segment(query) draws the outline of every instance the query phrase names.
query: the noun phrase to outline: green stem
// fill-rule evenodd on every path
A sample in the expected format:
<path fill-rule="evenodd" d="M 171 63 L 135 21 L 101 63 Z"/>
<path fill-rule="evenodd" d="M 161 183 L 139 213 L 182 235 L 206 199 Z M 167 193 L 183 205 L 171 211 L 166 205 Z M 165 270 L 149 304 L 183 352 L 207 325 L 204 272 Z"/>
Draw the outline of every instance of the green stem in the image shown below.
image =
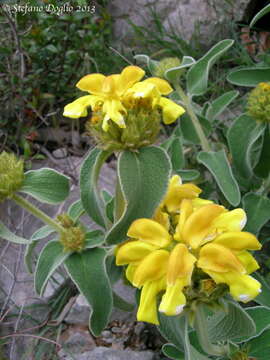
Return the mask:
<path fill-rule="evenodd" d="M 216 345 L 211 343 L 208 333 L 207 329 L 206 318 L 203 307 L 200 303 L 196 308 L 195 319 L 195 323 L 194 323 L 198 338 L 201 346 L 204 351 L 210 355 L 219 356 L 223 356 L 227 354 L 228 352 L 228 347 L 225 345 Z"/>
<path fill-rule="evenodd" d="M 174 86 L 176 90 L 181 98 L 194 126 L 196 132 L 200 140 L 201 145 L 203 150 L 206 151 L 211 151 L 211 148 L 209 143 L 205 135 L 198 118 L 197 117 L 192 107 L 192 105 L 189 98 L 185 93 L 182 88 L 178 83 L 175 83 Z"/>
<path fill-rule="evenodd" d="M 53 228 L 58 232 L 60 233 L 64 231 L 63 227 L 56 222 L 42 211 L 28 201 L 22 197 L 16 194 L 15 193 L 12 197 L 12 198 L 16 203 L 41 220 L 45 223 Z"/>

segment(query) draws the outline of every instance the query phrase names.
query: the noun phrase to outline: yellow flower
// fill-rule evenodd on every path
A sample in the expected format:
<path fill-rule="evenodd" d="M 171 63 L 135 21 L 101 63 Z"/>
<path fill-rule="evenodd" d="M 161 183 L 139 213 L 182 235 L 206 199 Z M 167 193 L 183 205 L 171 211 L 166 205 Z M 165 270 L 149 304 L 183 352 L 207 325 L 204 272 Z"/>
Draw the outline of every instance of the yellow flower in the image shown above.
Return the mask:
<path fill-rule="evenodd" d="M 106 133 L 109 128 L 109 120 L 114 121 L 121 129 L 126 127 L 125 117 L 129 109 L 136 105 L 146 104 L 151 108 L 161 108 L 163 115 L 163 119 L 166 124 L 171 123 L 184 113 L 184 109 L 170 100 L 160 95 L 169 95 L 173 90 L 167 81 L 157 78 L 150 78 L 141 82 L 140 81 L 145 75 L 145 71 L 136 66 L 128 66 L 119 74 L 114 74 L 106 77 L 102 74 L 90 74 L 83 77 L 76 85 L 80 90 L 89 92 L 91 95 L 83 96 L 71 103 L 65 106 L 64 115 L 71 118 L 78 118 L 87 115 L 87 108 L 90 107 L 94 113 L 102 113 L 103 118 L 102 123 L 102 128 Z"/>
<path fill-rule="evenodd" d="M 103 124 L 103 128 L 106 132 L 108 129 L 108 120 L 112 120 L 120 127 L 125 127 L 124 116 L 126 110 L 122 104 L 121 99 L 124 94 L 127 90 L 129 88 L 143 77 L 145 73 L 142 69 L 136 66 L 129 66 L 124 68 L 121 74 L 116 74 L 105 77 L 103 74 L 90 74 L 83 77 L 76 85 L 80 90 L 89 92 L 91 95 L 84 96 L 65 106 L 64 112 L 64 116 L 74 118 L 78 118 L 87 115 L 87 107 L 91 107 L 93 111 L 101 109 L 104 115 Z"/>
<path fill-rule="evenodd" d="M 261 246 L 256 237 L 250 233 L 242 231 L 246 221 L 246 214 L 241 208 L 230 211 L 210 201 L 197 198 L 201 190 L 193 184 L 181 184 L 179 177 L 174 176 L 170 182 L 167 194 L 155 214 L 154 219 L 137 219 L 131 225 L 127 234 L 130 240 L 119 246 L 116 255 L 116 265 L 127 265 L 126 274 L 128 280 L 136 287 L 142 289 L 140 303 L 137 316 L 138 320 L 151 322 L 158 325 L 157 307 L 159 295 L 161 296 L 159 311 L 171 316 L 179 314 L 189 302 L 188 288 L 197 293 L 197 299 L 202 296 L 198 291 L 198 274 L 203 274 L 200 280 L 205 282 L 207 278 L 216 284 L 213 289 L 221 284 L 226 284 L 232 297 L 236 300 L 246 302 L 259 295 L 261 284 L 249 275 L 260 267 L 248 250 L 259 250 Z M 192 276 L 196 273 L 195 284 Z"/>
<path fill-rule="evenodd" d="M 137 83 L 126 92 L 125 97 L 125 101 L 128 107 L 135 103 L 136 105 L 136 100 L 143 99 L 153 108 L 160 108 L 162 111 L 163 120 L 165 124 L 171 124 L 180 116 L 185 112 L 184 108 L 180 106 L 171 100 L 161 96 L 170 94 L 173 90 L 167 81 L 156 77 L 153 77 Z"/>

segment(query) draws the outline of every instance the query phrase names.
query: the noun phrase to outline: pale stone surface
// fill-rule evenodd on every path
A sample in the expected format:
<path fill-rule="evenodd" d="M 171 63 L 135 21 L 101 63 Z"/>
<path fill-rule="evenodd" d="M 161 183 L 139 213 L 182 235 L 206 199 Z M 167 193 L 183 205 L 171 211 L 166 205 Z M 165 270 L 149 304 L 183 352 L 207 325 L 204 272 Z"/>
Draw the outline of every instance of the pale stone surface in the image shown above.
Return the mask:
<path fill-rule="evenodd" d="M 154 355 L 155 354 L 150 351 L 144 351 L 138 352 L 127 350 L 117 350 L 111 349 L 104 347 L 98 347 L 93 350 L 79 355 L 76 358 L 76 360 L 152 360 L 154 359 Z M 70 357 L 67 355 L 62 355 L 60 360 L 72 360 L 75 358 Z"/>
<path fill-rule="evenodd" d="M 65 322 L 71 324 L 88 324 L 89 318 L 89 313 L 90 311 L 88 303 L 83 295 L 79 295 L 76 300 L 70 311 L 65 319 Z M 135 289 L 129 286 L 124 285 L 121 280 L 116 283 L 114 287 L 115 292 L 121 297 L 128 302 L 134 304 L 135 300 Z M 125 321 L 136 321 L 136 316 L 135 311 L 131 312 L 126 312 L 115 308 L 112 313 L 110 321 L 116 320 Z"/>
<path fill-rule="evenodd" d="M 115 20 L 114 30 L 115 39 L 128 42 L 132 37 L 132 29 L 126 20 L 128 18 L 135 24 L 139 26 L 145 26 L 150 32 L 153 27 L 153 20 L 149 14 L 149 7 L 154 7 L 159 16 L 164 28 L 168 30 L 172 26 L 176 31 L 184 40 L 188 41 L 194 33 L 195 28 L 199 29 L 200 41 L 207 45 L 214 42 L 218 39 L 226 37 L 231 22 L 242 20 L 250 0 L 221 1 L 211 0 L 152 0 L 111 0 L 109 7 L 109 11 Z"/>

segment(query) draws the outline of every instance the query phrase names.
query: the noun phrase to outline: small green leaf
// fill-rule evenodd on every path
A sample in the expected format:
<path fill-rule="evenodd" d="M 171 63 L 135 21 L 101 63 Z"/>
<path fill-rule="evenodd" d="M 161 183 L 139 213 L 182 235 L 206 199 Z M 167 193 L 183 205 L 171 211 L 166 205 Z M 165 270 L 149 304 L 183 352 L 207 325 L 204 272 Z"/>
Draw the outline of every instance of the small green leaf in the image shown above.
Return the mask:
<path fill-rule="evenodd" d="M 181 178 L 183 182 L 186 182 L 193 181 L 199 178 L 200 176 L 200 175 L 199 171 L 195 170 L 181 170 L 176 172 Z"/>
<path fill-rule="evenodd" d="M 174 136 L 169 146 L 168 147 L 167 152 L 170 158 L 172 165 L 173 171 L 176 172 L 184 167 L 185 163 L 184 155 L 182 145 L 182 141 L 180 137 L 179 137 Z"/>
<path fill-rule="evenodd" d="M 54 232 L 55 232 L 55 229 L 54 229 L 48 225 L 44 225 L 46 226 L 43 226 L 39 229 L 32 235 L 30 240 L 33 241 L 35 241 L 46 238 L 48 236 Z"/>
<path fill-rule="evenodd" d="M 217 116 L 223 112 L 239 94 L 239 92 L 237 91 L 233 90 L 223 94 L 217 98 L 211 103 L 207 109 L 206 114 L 206 118 L 211 121 L 217 118 Z"/>
<path fill-rule="evenodd" d="M 233 159 L 233 163 L 236 174 L 244 185 L 247 182 L 251 179 L 253 175 L 252 162 L 252 150 L 253 146 L 256 141 L 263 133 L 265 128 L 265 124 L 261 123 L 257 123 L 254 119 L 245 114 L 243 114 L 235 120 L 233 124 L 229 130 L 227 136 L 230 149 Z"/>
<path fill-rule="evenodd" d="M 253 87 L 257 86 L 260 82 L 266 82 L 270 81 L 270 67 L 245 67 L 247 68 L 242 68 L 234 70 L 229 73 L 226 80 L 235 85 L 242 86 Z"/>
<path fill-rule="evenodd" d="M 262 290 L 260 294 L 254 299 L 255 302 L 268 308 L 269 310 L 270 308 L 270 285 L 266 280 L 260 273 L 256 272 L 251 275 L 260 282 L 262 286 L 261 289 Z"/>
<path fill-rule="evenodd" d="M 156 68 L 159 62 L 151 59 L 150 57 L 144 54 L 137 54 L 139 55 L 135 55 L 134 58 L 135 59 L 138 61 L 146 64 L 151 74 L 154 75 L 155 71 Z"/>
<path fill-rule="evenodd" d="M 74 253 L 66 259 L 65 264 L 66 269 L 69 275 L 80 291 L 85 297 L 91 308 L 91 312 L 89 322 L 90 329 L 95 336 L 99 336 L 102 331 L 109 321 L 113 305 L 113 297 L 109 279 L 106 270 L 105 261 L 107 254 L 105 250 L 101 248 L 95 248 L 84 251 L 81 253 Z"/>
<path fill-rule="evenodd" d="M 108 192 L 105 190 L 103 190 L 102 193 L 103 199 L 105 203 L 105 212 L 107 217 L 112 224 L 114 221 L 114 210 L 115 200 L 113 196 Z"/>
<path fill-rule="evenodd" d="M 182 351 L 185 355 L 184 360 L 209 360 L 209 358 L 202 354 L 194 347 L 190 343 L 189 339 L 188 322 L 187 317 L 183 314 L 179 316 L 166 316 L 159 313 L 159 318 L 160 324 L 158 328 L 162 335 L 175 346 L 178 350 Z"/>
<path fill-rule="evenodd" d="M 255 171 L 256 175 L 263 178 L 267 178 L 270 172 L 270 125 L 268 125 L 265 130 L 263 142 L 263 145 L 261 151 L 260 157 L 254 171 Z"/>
<path fill-rule="evenodd" d="M 181 118 L 180 125 L 181 131 L 183 135 L 184 139 L 191 143 L 196 144 L 200 144 L 200 140 L 198 136 L 194 126 L 188 114 L 185 113 Z M 212 125 L 211 124 L 207 119 L 202 116 L 198 115 L 199 120 L 202 127 L 205 135 L 208 136 L 210 133 L 212 129 Z"/>
<path fill-rule="evenodd" d="M 125 240 L 127 236 L 127 231 L 132 222 L 136 219 L 145 217 L 150 219 L 166 192 L 171 171 L 171 165 L 168 156 L 163 149 L 153 146 L 141 148 L 137 153 L 125 151 L 120 155 L 118 162 L 118 178 L 124 199 L 125 206 L 123 214 L 110 230 L 107 235 L 106 241 L 110 244 L 114 244 L 119 243 Z"/>
<path fill-rule="evenodd" d="M 221 41 L 215 45 L 200 59 L 191 67 L 187 74 L 187 86 L 188 92 L 191 96 L 196 95 L 201 95 L 205 93 L 208 86 L 208 82 L 209 72 L 211 68 L 218 59 L 233 45 L 234 41 L 230 39 L 226 39 Z"/>
<path fill-rule="evenodd" d="M 106 190 L 103 189 L 102 192 L 102 196 L 105 204 L 106 204 L 112 199 L 112 195 Z"/>
<path fill-rule="evenodd" d="M 183 351 L 184 349 L 184 342 L 183 338 L 184 338 L 185 317 L 184 315 L 180 315 L 171 317 L 166 316 L 161 313 L 159 313 L 159 320 L 160 324 L 158 327 L 158 329 L 163 337 L 170 342 L 178 349 Z"/>
<path fill-rule="evenodd" d="M 111 153 L 112 152 L 104 151 L 99 149 L 95 148 L 89 152 L 82 165 L 80 175 L 81 201 L 85 210 L 90 217 L 100 226 L 105 227 L 105 216 L 104 203 L 99 194 L 98 183 L 99 174 L 102 166 Z"/>
<path fill-rule="evenodd" d="M 226 313 L 224 311 L 220 311 L 216 312 L 213 316 L 208 317 L 207 327 L 208 328 L 204 330 L 207 331 L 212 343 L 223 341 L 233 340 L 240 337 L 247 336 L 251 336 L 256 334 L 256 327 L 254 322 L 252 318 L 238 303 L 234 302 L 228 302 L 228 307 Z"/>
<path fill-rule="evenodd" d="M 67 213 L 75 222 L 83 215 L 85 211 L 82 204 L 81 200 L 77 200 L 77 201 L 70 205 L 70 207 L 68 209 Z"/>
<path fill-rule="evenodd" d="M 39 170 L 32 170 L 25 173 L 25 177 L 22 188 L 21 187 L 20 192 L 26 193 L 30 195 L 41 202 L 51 204 L 55 204 L 64 201 L 68 197 L 69 193 L 69 178 L 62 174 L 52 169 L 47 168 L 43 168 Z"/>
<path fill-rule="evenodd" d="M 104 242 L 104 234 L 102 231 L 98 230 L 93 230 L 95 231 L 87 232 L 86 235 L 85 244 L 85 248 L 92 248 L 97 247 L 103 244 Z"/>
<path fill-rule="evenodd" d="M 260 230 L 263 226 L 270 218 L 270 199 L 262 195 L 257 194 L 253 193 L 248 193 L 242 198 L 243 207 L 247 214 L 247 222 L 245 230 L 255 234 L 258 234 Z"/>
<path fill-rule="evenodd" d="M 270 330 L 268 330 L 260 334 L 262 335 L 251 340 L 247 343 L 247 345 L 249 349 L 249 356 L 252 357 L 257 360 L 269 360 L 270 358 L 270 341 L 269 343 L 270 335 Z"/>
<path fill-rule="evenodd" d="M 0 223 L 0 238 L 2 238 L 10 242 L 18 244 L 29 244 L 30 242 L 30 241 L 24 238 L 18 236 L 13 233 L 1 222 Z"/>
<path fill-rule="evenodd" d="M 35 289 L 37 293 L 42 296 L 44 292 L 46 286 L 49 279 L 53 273 L 64 261 L 71 253 L 64 252 L 62 244 L 58 241 L 50 241 L 45 245 L 40 254 L 38 260 L 35 272 L 35 276 L 34 280 L 35 284 Z"/>
<path fill-rule="evenodd" d="M 116 265 L 115 256 L 113 255 L 106 257 L 106 263 L 107 273 L 110 279 L 111 284 L 115 284 L 122 276 L 122 269 L 121 267 Z"/>
<path fill-rule="evenodd" d="M 226 198 L 233 206 L 237 206 L 239 203 L 241 198 L 239 188 L 237 183 L 233 175 L 231 168 L 227 159 L 226 154 L 224 150 L 221 150 L 217 152 L 210 151 L 212 152 L 205 152 L 203 151 L 198 154 L 197 158 L 199 163 L 201 163 L 206 166 L 211 173 L 214 177 L 220 189 Z"/>
<path fill-rule="evenodd" d="M 176 79 L 177 80 L 182 73 L 184 68 L 185 69 L 188 68 L 194 64 L 195 64 L 196 61 L 190 56 L 184 56 L 180 65 L 169 69 L 166 71 L 165 72 L 165 78 L 169 81 L 173 83 Z"/>
<path fill-rule="evenodd" d="M 253 306 L 255 307 L 246 308 L 246 311 L 248 314 L 253 320 L 255 324 L 256 328 L 256 333 L 252 335 L 254 336 L 248 337 L 242 337 L 239 339 L 237 339 L 237 342 L 241 342 L 249 340 L 252 338 L 260 336 L 265 330 L 270 328 L 270 309 L 266 307 L 262 306 Z"/>
<path fill-rule="evenodd" d="M 267 5 L 263 8 L 255 15 L 251 21 L 249 26 L 252 27 L 254 26 L 257 21 L 270 12 L 270 4 Z"/>
<path fill-rule="evenodd" d="M 59 52 L 56 46 L 55 46 L 51 44 L 48 45 L 44 48 L 51 52 L 55 54 L 57 54 Z"/>
<path fill-rule="evenodd" d="M 185 360 L 185 356 L 183 352 L 178 349 L 173 344 L 167 343 L 169 344 L 164 344 L 162 347 L 162 351 L 164 354 L 166 356 L 171 359 L 178 360 Z"/>
<path fill-rule="evenodd" d="M 39 242 L 37 239 L 36 241 L 32 241 L 31 243 L 27 245 L 24 254 L 24 262 L 28 272 L 31 274 L 33 274 L 34 270 L 33 271 L 33 266 L 35 261 L 34 256 L 34 250 L 38 244 Z"/>
<path fill-rule="evenodd" d="M 115 200 L 113 197 L 106 205 L 106 214 L 107 218 L 111 221 L 112 224 L 114 221 L 114 214 Z"/>

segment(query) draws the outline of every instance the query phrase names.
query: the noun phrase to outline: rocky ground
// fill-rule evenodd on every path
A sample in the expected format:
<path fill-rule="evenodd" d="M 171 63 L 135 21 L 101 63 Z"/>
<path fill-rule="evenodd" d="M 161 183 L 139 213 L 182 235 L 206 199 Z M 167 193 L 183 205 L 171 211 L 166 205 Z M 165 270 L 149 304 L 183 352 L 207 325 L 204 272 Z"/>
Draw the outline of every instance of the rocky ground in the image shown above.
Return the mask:
<path fill-rule="evenodd" d="M 63 281 L 64 271 L 58 273 L 48 286 L 44 298 L 40 298 L 35 294 L 33 286 L 33 276 L 27 272 L 24 262 L 24 246 L 8 243 L 0 238 L 0 360 L 52 360 L 56 359 L 65 360 L 147 360 L 167 359 L 159 352 L 163 341 L 154 326 L 136 322 L 135 314 L 115 309 L 108 327 L 102 332 L 101 336 L 96 338 L 92 337 L 88 330 L 89 309 L 82 295 L 71 296 L 67 305 L 62 308 L 60 313 L 56 313 L 55 300 L 52 306 L 51 297 L 58 282 Z M 49 160 L 33 164 L 35 169 L 43 166 L 52 167 L 62 171 L 73 179 L 72 191 L 68 203 L 63 206 L 57 207 L 46 205 L 41 206 L 44 211 L 53 216 L 64 211 L 70 203 L 79 198 L 79 191 L 77 182 L 79 169 L 82 159 L 66 157 L 63 152 L 59 151 L 54 154 L 53 162 Z M 9 201 L 0 205 L 0 219 L 12 230 L 18 234 L 27 238 L 31 236 L 41 223 Z M 115 170 L 113 162 L 105 165 L 102 171 L 100 183 L 102 187 L 113 193 L 113 185 L 115 177 Z M 116 284 L 118 294 L 130 302 L 134 304 L 134 288 L 124 285 L 121 281 Z"/>

